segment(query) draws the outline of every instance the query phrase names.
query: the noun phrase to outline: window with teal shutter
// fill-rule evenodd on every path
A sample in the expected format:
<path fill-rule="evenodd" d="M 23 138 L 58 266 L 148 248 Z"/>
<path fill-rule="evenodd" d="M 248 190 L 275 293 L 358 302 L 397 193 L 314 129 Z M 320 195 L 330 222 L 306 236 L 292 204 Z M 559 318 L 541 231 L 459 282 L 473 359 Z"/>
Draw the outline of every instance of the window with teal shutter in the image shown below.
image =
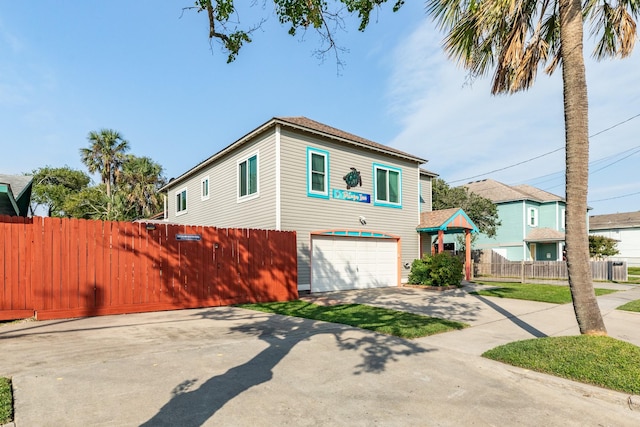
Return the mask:
<path fill-rule="evenodd" d="M 311 197 L 329 198 L 329 155 L 328 151 L 307 147 L 307 195 Z"/>

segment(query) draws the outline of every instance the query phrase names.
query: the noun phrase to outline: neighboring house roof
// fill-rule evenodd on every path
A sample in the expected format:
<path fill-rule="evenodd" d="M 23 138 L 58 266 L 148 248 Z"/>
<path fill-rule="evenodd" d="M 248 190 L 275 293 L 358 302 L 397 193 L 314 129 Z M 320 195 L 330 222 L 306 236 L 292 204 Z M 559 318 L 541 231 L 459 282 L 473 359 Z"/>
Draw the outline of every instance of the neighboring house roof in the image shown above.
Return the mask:
<path fill-rule="evenodd" d="M 219 159 L 226 154 L 242 145 L 248 141 L 253 137 L 269 129 L 278 125 L 314 134 L 335 140 L 344 143 L 398 157 L 421 164 L 427 162 L 427 160 L 355 135 L 304 117 L 274 117 L 257 128 L 242 137 L 212 156 L 197 165 L 178 177 L 173 179 L 159 191 L 162 191 L 175 185 L 179 182 Z"/>
<path fill-rule="evenodd" d="M 531 231 L 524 240 L 528 242 L 556 242 L 565 240 L 565 233 L 549 228 L 543 228 L 536 228 Z"/>
<path fill-rule="evenodd" d="M 434 178 L 439 176 L 439 174 L 432 172 L 423 168 L 420 168 L 420 174 L 423 175 L 427 176 L 432 177 Z"/>
<path fill-rule="evenodd" d="M 27 216 L 29 209 L 33 179 L 33 177 L 28 175 L 8 175 L 0 174 L 0 215 L 21 216 Z"/>
<path fill-rule="evenodd" d="M 416 229 L 420 232 L 431 233 L 436 232 L 441 230 L 446 232 L 459 231 L 467 229 L 475 232 L 479 231 L 475 225 L 462 209 L 458 208 L 447 209 L 425 212 L 421 212 L 421 219 L 420 223 Z"/>
<path fill-rule="evenodd" d="M 471 192 L 488 199 L 495 203 L 528 200 L 542 202 L 565 201 L 564 198 L 537 188 L 527 185 L 510 186 L 491 179 L 481 180 L 462 185 Z"/>
<path fill-rule="evenodd" d="M 635 212 L 619 213 L 613 214 L 595 215 L 589 217 L 589 231 L 610 229 L 633 228 L 640 228 L 640 211 Z"/>

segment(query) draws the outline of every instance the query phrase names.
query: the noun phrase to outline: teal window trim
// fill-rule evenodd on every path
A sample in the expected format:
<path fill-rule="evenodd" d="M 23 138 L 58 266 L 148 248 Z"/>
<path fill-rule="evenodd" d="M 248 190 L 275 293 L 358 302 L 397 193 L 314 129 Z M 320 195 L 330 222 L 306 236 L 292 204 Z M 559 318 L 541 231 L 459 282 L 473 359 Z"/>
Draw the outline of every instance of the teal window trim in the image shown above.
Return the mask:
<path fill-rule="evenodd" d="M 237 193 L 239 202 L 252 199 L 258 197 L 259 193 L 259 153 L 255 152 L 246 157 L 243 157 L 237 164 L 237 180 L 238 184 Z"/>
<path fill-rule="evenodd" d="M 183 188 L 183 189 L 177 191 L 176 194 L 176 215 L 182 215 L 186 213 L 187 213 L 187 188 Z"/>
<path fill-rule="evenodd" d="M 402 208 L 402 169 L 377 163 L 373 163 L 373 200 L 374 206 L 380 206 L 396 208 Z M 396 180 L 395 186 L 392 182 Z"/>
<path fill-rule="evenodd" d="M 534 207 L 529 207 L 527 210 L 527 225 L 530 227 L 537 227 L 538 225 L 538 214 L 539 216 L 538 208 Z"/>
<path fill-rule="evenodd" d="M 310 147 L 307 147 L 307 196 L 312 197 L 328 199 L 330 194 L 329 190 L 330 174 L 329 152 L 328 151 Z M 324 171 L 314 170 L 313 167 L 313 158 L 316 156 L 320 156 L 324 159 L 323 163 Z M 323 188 L 322 190 L 313 188 L 313 176 L 320 177 L 324 172 L 324 174 L 322 182 Z"/>

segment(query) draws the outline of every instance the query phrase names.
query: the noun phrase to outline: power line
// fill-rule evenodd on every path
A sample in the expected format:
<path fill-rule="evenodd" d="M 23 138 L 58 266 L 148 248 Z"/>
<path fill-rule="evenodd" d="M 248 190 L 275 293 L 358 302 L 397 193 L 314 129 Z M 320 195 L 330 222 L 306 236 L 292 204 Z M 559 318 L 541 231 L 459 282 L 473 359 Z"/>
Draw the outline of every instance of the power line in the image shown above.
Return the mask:
<path fill-rule="evenodd" d="M 603 199 L 600 199 L 587 202 L 589 203 L 594 203 L 618 199 L 631 196 L 640 194 L 640 190 L 639 192 L 636 192 L 623 195 L 619 196 L 612 197 Z"/>
<path fill-rule="evenodd" d="M 558 151 L 562 150 L 566 147 L 564 146 L 551 151 L 529 159 L 504 167 L 486 173 L 448 182 L 451 184 L 463 181 L 468 181 L 472 179 L 508 169 L 530 162 L 554 153 Z M 636 118 L 640 117 L 640 113 L 629 118 L 615 124 L 609 127 L 589 136 L 589 138 L 592 138 L 615 128 Z"/>

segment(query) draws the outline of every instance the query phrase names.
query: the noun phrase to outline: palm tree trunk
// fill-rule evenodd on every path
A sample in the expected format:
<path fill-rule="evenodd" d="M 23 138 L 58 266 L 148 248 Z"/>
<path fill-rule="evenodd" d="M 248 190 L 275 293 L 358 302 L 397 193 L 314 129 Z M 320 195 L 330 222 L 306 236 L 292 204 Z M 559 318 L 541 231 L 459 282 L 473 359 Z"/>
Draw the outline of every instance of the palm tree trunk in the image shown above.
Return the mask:
<path fill-rule="evenodd" d="M 589 157 L 588 120 L 588 105 L 587 88 L 583 52 L 583 26 L 580 0 L 559 0 L 561 39 L 561 46 L 566 142 L 566 231 L 567 259 L 570 286 L 576 318 L 578 322 L 581 334 L 603 335 L 607 333 L 595 295 L 590 268 L 587 222 L 588 167 Z"/>

